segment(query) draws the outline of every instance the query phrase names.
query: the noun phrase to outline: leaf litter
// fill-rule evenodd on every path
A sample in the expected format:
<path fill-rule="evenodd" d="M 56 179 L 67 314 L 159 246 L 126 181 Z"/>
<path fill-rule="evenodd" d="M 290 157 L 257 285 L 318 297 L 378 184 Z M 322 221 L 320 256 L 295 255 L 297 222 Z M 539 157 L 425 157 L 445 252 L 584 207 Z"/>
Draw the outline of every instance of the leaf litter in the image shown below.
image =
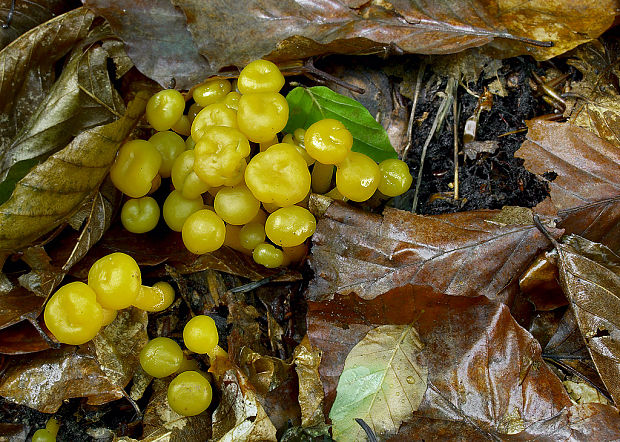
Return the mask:
<path fill-rule="evenodd" d="M 615 309 L 618 209 L 615 151 L 599 135 L 614 144 L 613 116 L 594 107 L 603 92 L 614 101 L 613 89 L 593 91 L 593 71 L 601 67 L 599 54 L 613 56 L 613 47 L 593 44 L 597 56 L 588 59 L 586 46 L 574 51 L 566 65 L 576 66 L 585 76 L 577 91 L 589 91 L 586 109 L 566 123 L 531 121 L 520 155 L 541 181 L 523 172 L 510 176 L 512 146 L 521 145 L 520 135 L 508 134 L 510 145 L 500 141 L 496 153 L 480 152 L 464 161 L 469 172 L 497 174 L 494 178 L 518 189 L 527 205 L 536 205 L 547 185 L 551 198 L 534 210 L 545 215 L 545 227 L 558 251 L 558 259 L 547 261 L 542 285 L 529 286 L 532 316 L 521 315 L 523 273 L 552 246 L 532 221 L 532 211 L 508 209 L 419 216 L 372 202 L 362 208 L 323 200 L 309 261 L 313 271 L 266 271 L 232 250 L 195 257 L 183 252 L 177 235 L 131 236 L 111 221 L 119 200 L 100 186 L 111 160 L 98 163 L 101 173 L 84 180 L 83 190 L 59 211 L 51 221 L 35 210 L 45 202 L 29 205 L 24 224 L 4 221 L 2 249 L 24 253 L 10 256 L 5 267 L 0 352 L 15 355 L 2 360 L 1 395 L 13 402 L 66 417 L 61 437 L 87 434 L 69 416 L 91 414 L 88 435 L 126 440 L 298 440 L 352 439 L 365 433 L 354 418 L 362 418 L 375 434 L 385 439 L 450 438 L 521 440 L 532 438 L 613 440 L 618 438 L 617 385 L 618 357 Z M 35 56 L 31 65 L 16 65 L 14 72 L 35 70 L 33 95 L 17 97 L 15 102 L 35 105 L 8 110 L 15 121 L 26 122 L 26 139 L 36 139 L 36 107 L 49 101 L 69 79 L 73 63 L 83 59 L 101 85 L 88 88 L 78 79 L 78 90 L 102 106 L 109 116 L 77 129 L 33 169 L 8 162 L 10 180 L 50 185 L 50 193 L 66 190 L 65 170 L 54 175 L 57 158 L 81 162 L 91 142 L 108 160 L 139 121 L 142 111 L 130 103 L 127 116 L 109 124 L 124 113 L 115 88 L 127 92 L 132 64 L 161 85 L 183 90 L 223 68 L 231 72 L 260 55 L 287 62 L 291 73 L 302 72 L 297 61 L 319 54 L 372 52 L 395 53 L 452 53 L 470 47 L 482 48 L 459 58 L 457 102 L 465 107 L 457 122 L 446 117 L 430 147 L 432 157 L 451 142 L 444 134 L 463 133 L 463 124 L 479 101 L 474 95 L 486 84 L 499 104 L 522 91 L 515 116 L 504 102 L 481 115 L 479 134 L 491 141 L 503 134 L 485 129 L 489 117 L 507 119 L 507 133 L 548 107 L 531 105 L 538 100 L 527 86 L 529 73 L 542 70 L 524 59 L 488 64 L 490 54 L 506 56 L 529 52 L 542 61 L 598 36 L 613 21 L 610 4 L 597 4 L 575 14 L 564 3 L 492 8 L 476 4 L 458 9 L 439 4 L 422 12 L 405 2 L 306 2 L 248 1 L 236 15 L 251 26 L 236 29 L 232 46 L 231 28 L 222 27 L 231 6 L 223 5 L 218 16 L 208 12 L 219 5 L 161 1 L 148 10 L 140 5 L 92 0 L 86 3 L 107 18 L 128 52 L 110 40 L 81 47 L 89 32 L 101 39 L 108 34 L 91 12 L 81 8 L 34 29 L 8 47 L 36 50 L 58 29 L 74 30 L 73 40 L 58 40 L 49 65 Z M 96 256 L 119 250 L 130 251 L 148 268 L 147 279 L 171 278 L 182 295 L 167 312 L 148 315 L 126 310 L 89 346 L 52 348 L 46 333 L 35 325 L 45 298 L 64 277 L 81 279 Z M 150 382 L 138 368 L 137 353 L 149 335 L 180 337 L 181 318 L 207 313 L 216 320 L 224 352 L 212 360 L 196 355 L 193 362 L 215 379 L 216 400 L 208 412 L 192 419 L 173 415 L 164 396 L 169 378 Z M 390 68 L 388 76 L 361 76 L 375 96 L 392 97 L 391 105 L 370 106 L 372 119 L 395 128 L 390 138 L 401 155 L 407 105 L 420 93 L 424 105 L 408 123 L 418 138 L 432 140 L 415 132 L 434 122 L 432 101 L 446 91 L 440 60 L 428 58 L 430 69 L 420 77 L 425 89 L 419 92 L 407 71 Z M 437 193 L 423 193 L 423 199 L 445 202 L 442 211 L 467 210 L 472 203 L 454 200 L 446 186 L 453 180 L 444 163 L 425 166 L 422 176 L 441 185 Z M 362 383 L 359 370 L 382 374 L 378 383 Z M 121 416 L 121 409 L 134 415 L 102 425 L 101 415 Z M 543 296 L 558 274 L 561 285 L 552 298 Z M 34 427 L 6 427 L 6 434 L 33 433 Z M 19 412 L 3 403 L 0 414 L 14 420 Z M 153 22 L 138 34 L 132 16 Z M 486 191 L 481 185 L 462 189 L 469 198 Z M 332 20 L 322 30 L 309 18 L 328 17 Z M 481 83 L 470 74 L 490 65 Z M 475 206 L 500 208 L 508 198 Z M 397 78 L 411 85 L 399 97 Z M 339 65 L 330 57 L 318 60 L 318 66 Z M 602 245 L 573 236 L 560 240 L 562 233 L 579 234 Z M 24 201 L 18 182 L 12 201 Z M 287 30 L 273 27 L 285 18 L 291 25 Z M 57 61 L 65 61 L 61 75 L 55 79 Z M 110 60 L 116 63 L 116 77 L 106 70 Z M 555 42 L 551 48 L 525 39 Z M 262 37 L 238 38 L 241 31 Z M 411 56 L 403 64 L 422 60 Z M 245 280 L 258 281 L 245 289 Z M 81 230 L 60 229 L 66 224 Z"/>

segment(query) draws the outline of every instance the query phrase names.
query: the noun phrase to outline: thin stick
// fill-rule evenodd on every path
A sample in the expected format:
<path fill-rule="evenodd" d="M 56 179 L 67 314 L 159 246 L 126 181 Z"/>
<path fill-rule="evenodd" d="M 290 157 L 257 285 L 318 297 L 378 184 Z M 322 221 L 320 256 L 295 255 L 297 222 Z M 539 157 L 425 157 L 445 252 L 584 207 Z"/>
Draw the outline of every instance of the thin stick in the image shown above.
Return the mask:
<path fill-rule="evenodd" d="M 454 151 L 453 155 L 454 167 L 454 200 L 459 200 L 459 177 L 458 152 L 459 148 L 458 137 L 458 109 L 457 96 L 458 86 L 455 89 L 453 104 L 453 111 L 454 123 L 453 127 L 454 131 Z"/>
<path fill-rule="evenodd" d="M 365 89 L 347 82 L 341 79 L 319 69 L 314 66 L 313 59 L 311 56 L 305 64 L 301 68 L 301 72 L 307 72 L 313 74 L 322 80 L 326 80 L 334 83 L 353 92 L 360 94 L 365 94 Z"/>
<path fill-rule="evenodd" d="M 14 14 L 15 6 L 15 0 L 11 0 L 11 5 L 9 11 L 7 15 L 6 21 L 2 26 L 3 29 L 5 29 L 9 28 L 11 22 Z"/>
<path fill-rule="evenodd" d="M 423 77 L 426 65 L 426 61 L 423 61 L 419 68 L 417 76 L 416 83 L 411 112 L 408 125 L 407 134 L 407 139 L 408 141 L 402 155 L 402 159 L 405 160 L 406 157 L 409 150 L 412 145 L 412 137 L 413 123 L 417 105 Z"/>
<path fill-rule="evenodd" d="M 440 123 L 444 119 L 450 104 L 450 102 L 453 98 L 453 92 L 456 82 L 455 78 L 451 77 L 448 80 L 443 99 L 439 107 L 435 118 L 422 150 L 416 184 L 413 203 L 411 211 L 415 213 L 417 209 L 418 200 L 424 165 L 427 149 Z"/>

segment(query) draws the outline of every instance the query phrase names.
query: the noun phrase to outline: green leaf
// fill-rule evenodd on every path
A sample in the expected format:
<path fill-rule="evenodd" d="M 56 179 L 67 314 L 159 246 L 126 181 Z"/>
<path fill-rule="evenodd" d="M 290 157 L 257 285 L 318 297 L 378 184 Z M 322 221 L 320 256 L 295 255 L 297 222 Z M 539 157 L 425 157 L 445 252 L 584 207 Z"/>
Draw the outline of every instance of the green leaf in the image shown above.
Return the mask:
<path fill-rule="evenodd" d="M 428 370 L 421 353 L 423 346 L 417 332 L 412 325 L 384 325 L 372 329 L 348 354 L 337 387 L 337 395 L 329 415 L 333 423 L 333 438 L 339 441 L 350 441 L 365 440 L 365 432 L 354 419 L 362 418 L 381 440 L 396 433 L 402 422 L 412 417 L 419 406 L 427 388 Z"/>
<path fill-rule="evenodd" d="M 372 116 L 364 106 L 355 100 L 337 93 L 324 86 L 316 86 L 311 88 L 298 87 L 289 92 L 286 98 L 289 105 L 289 119 L 284 131 L 290 133 L 299 128 L 307 129 L 310 125 L 324 118 L 331 118 L 341 121 L 351 133 L 354 139 L 352 150 L 365 154 L 377 162 L 390 158 L 397 158 L 397 154 L 390 142 L 386 131 Z"/>

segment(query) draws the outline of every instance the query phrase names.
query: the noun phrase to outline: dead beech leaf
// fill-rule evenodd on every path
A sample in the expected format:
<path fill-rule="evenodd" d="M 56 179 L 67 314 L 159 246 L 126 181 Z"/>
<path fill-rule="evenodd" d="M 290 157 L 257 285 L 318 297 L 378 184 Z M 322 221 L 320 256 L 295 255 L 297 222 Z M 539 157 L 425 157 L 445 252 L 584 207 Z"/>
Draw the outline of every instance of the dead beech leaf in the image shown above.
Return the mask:
<path fill-rule="evenodd" d="M 106 18 L 115 32 L 125 43 L 127 54 L 143 74 L 156 81 L 164 87 L 175 87 L 182 90 L 189 89 L 210 75 L 211 70 L 207 61 L 199 54 L 186 25 L 186 20 L 183 12 L 176 8 L 167 0 L 152 0 L 146 3 L 142 3 L 131 0 L 87 0 L 83 3 L 98 14 Z"/>
<path fill-rule="evenodd" d="M 121 310 L 113 322 L 101 330 L 95 338 L 88 343 L 89 350 L 98 362 L 101 370 L 112 384 L 119 387 L 119 391 L 129 383 L 139 365 L 139 353 L 148 340 L 147 329 L 148 317 L 146 312 L 136 308 Z M 108 402 L 97 402 L 91 398 L 90 403 L 97 404 Z"/>
<path fill-rule="evenodd" d="M 524 166 L 532 172 L 541 176 L 546 173 L 558 174 L 554 179 L 548 179 L 549 183 L 551 200 L 558 209 L 569 209 L 609 198 L 620 197 L 620 150 L 585 129 L 568 124 L 537 120 L 529 120 L 527 139 L 514 155 L 525 160 Z"/>
<path fill-rule="evenodd" d="M 510 434 L 517 434 L 531 425 L 561 413 L 571 402 L 560 381 L 543 362 L 539 345 L 528 332 L 518 325 L 505 305 L 490 301 L 484 297 L 471 298 L 439 294 L 426 287 L 406 286 L 394 289 L 372 300 L 364 300 L 354 295 L 339 296 L 329 301 L 308 303 L 308 335 L 312 344 L 323 351 L 320 369 L 328 408 L 333 400 L 339 377 L 342 373 L 347 355 L 372 328 L 383 325 L 413 324 L 425 346 L 422 352 L 428 368 L 428 388 L 420 405 L 408 423 L 402 425 L 394 440 L 418 440 L 431 435 L 422 429 L 432 427 L 440 435 L 454 428 L 469 429 L 462 434 L 473 435 L 475 440 L 503 438 Z"/>
<path fill-rule="evenodd" d="M 574 235 L 568 235 L 562 244 L 558 244 L 560 279 L 561 284 L 568 298 L 591 356 L 606 387 L 616 404 L 620 403 L 620 258 L 606 247 Z"/>
<path fill-rule="evenodd" d="M 193 416 L 184 416 L 180 415 L 171 409 L 168 403 L 167 396 L 168 387 L 173 378 L 171 376 L 166 378 L 153 380 L 153 393 L 149 402 L 144 412 L 143 425 L 144 423 L 143 440 L 167 442 L 204 441 L 211 439 L 211 416 L 208 412 Z"/>
<path fill-rule="evenodd" d="M 539 0 L 525 4 L 514 1 L 504 2 L 470 2 L 466 4 L 434 3 L 421 6 L 405 0 L 393 0 L 389 2 L 362 2 L 318 0 L 309 1 L 291 0 L 251 0 L 235 6 L 223 0 L 204 2 L 193 0 L 172 0 L 185 13 L 189 27 L 200 53 L 208 59 L 214 71 L 229 65 L 243 66 L 254 59 L 265 57 L 278 61 L 294 60 L 329 53 L 360 53 L 383 52 L 393 47 L 408 53 L 437 54 L 455 53 L 471 47 L 481 46 L 497 39 L 509 39 L 502 53 L 509 56 L 527 52 L 545 60 L 598 36 L 613 23 L 615 4 L 611 1 L 585 4 L 578 15 L 569 1 L 551 2 Z M 531 39 L 552 40 L 555 46 L 548 48 L 531 47 L 519 40 Z"/>
<path fill-rule="evenodd" d="M 600 241 L 617 252 L 620 247 L 620 237 L 615 233 L 620 227 L 620 150 L 587 130 L 570 124 L 533 120 L 528 122 L 529 130 L 525 141 L 515 155 L 525 160 L 524 164 L 527 169 L 543 178 L 547 177 L 552 203 L 559 212 L 561 219 L 559 227 L 566 228 L 566 233 L 580 234 L 589 239 Z"/>
<path fill-rule="evenodd" d="M 0 395 L 12 402 L 30 407 L 44 413 L 55 413 L 62 404 L 64 400 L 76 397 L 88 397 L 92 403 L 99 404 L 118 399 L 122 394 L 117 386 L 112 384 L 99 367 L 98 363 L 92 355 L 77 347 L 72 346 L 28 355 L 15 357 L 11 359 L 11 364 L 0 381 Z"/>
<path fill-rule="evenodd" d="M 30 117 L 22 126 L 8 145 L 4 145 L 0 154 L 0 178 L 4 178 L 12 166 L 18 163 L 37 161 L 65 147 L 71 140 L 83 130 L 111 122 L 124 113 L 124 105 L 122 99 L 112 84 L 107 71 L 108 54 L 100 45 L 89 46 L 85 51 L 80 44 L 73 51 L 59 78 L 54 84 Z M 100 27 L 91 31 L 98 36 L 113 35 Z M 5 201 L 11 192 L 7 189 Z"/>
<path fill-rule="evenodd" d="M 276 434 L 276 429 L 265 412 L 259 401 L 255 392 L 245 376 L 237 369 L 231 369 L 225 373 L 222 379 L 221 386 L 222 395 L 220 403 L 213 414 L 213 438 L 221 442 L 250 441 L 277 441 Z"/>
<path fill-rule="evenodd" d="M 39 332 L 29 320 L 24 320 L 12 326 L 0 330 L 0 354 L 17 355 L 39 352 L 50 348 L 50 342 L 44 339 Z"/>
<path fill-rule="evenodd" d="M 3 68 L 0 78 L 0 93 L 4 99 L 0 103 L 1 122 L 0 127 L 0 144 L 2 152 L 30 117 L 47 94 L 54 81 L 54 65 L 74 47 L 76 43 L 86 37 L 95 15 L 84 8 L 78 8 L 46 22 L 25 34 L 0 52 L 0 64 Z"/>
<path fill-rule="evenodd" d="M 547 241 L 534 225 L 499 225 L 490 221 L 499 211 L 474 211 L 435 216 L 422 216 L 387 208 L 382 216 L 371 214 L 334 202 L 319 221 L 314 235 L 310 262 L 316 277 L 310 282 L 306 297 L 314 301 L 325 299 L 336 293 L 345 294 L 353 292 L 365 299 L 371 299 L 396 287 L 407 284 L 428 285 L 438 291 L 452 295 L 467 296 L 482 295 L 507 302 L 517 289 L 518 277 L 537 254 L 547 247 Z M 554 229 L 556 236 L 561 232 Z"/>
<path fill-rule="evenodd" d="M 610 80 L 610 67 L 614 63 L 615 55 L 608 53 L 600 41 L 596 40 L 581 46 L 572 51 L 567 63 L 578 69 L 583 75 L 583 80 L 571 83 L 571 92 L 575 95 L 567 98 L 568 105 L 565 114 L 571 123 L 587 129 L 616 146 L 620 147 L 620 95 Z"/>
<path fill-rule="evenodd" d="M 299 402 L 301 410 L 302 418 L 301 426 L 305 428 L 311 427 L 327 429 L 323 408 L 324 395 L 321 381 L 318 370 L 321 360 L 321 351 L 311 346 L 307 334 L 295 349 L 293 357 L 293 361 L 299 380 Z"/>
<path fill-rule="evenodd" d="M 0 28 L 0 50 L 25 32 L 42 23 L 46 22 L 54 17 L 66 11 L 69 6 L 67 2 L 63 0 L 33 0 L 26 2 L 12 2 L 12 0 L 0 0 L 0 17 L 2 17 L 2 26 Z M 10 22 L 6 27 L 6 16 L 7 18 L 12 6 L 13 8 L 13 14 Z"/>
<path fill-rule="evenodd" d="M 427 387 L 428 370 L 421 352 L 424 347 L 413 325 L 383 325 L 372 329 L 351 350 L 346 359 L 339 379 L 336 398 L 332 406 L 329 416 L 333 424 L 332 428 L 333 436 L 336 440 L 351 441 L 361 440 L 365 432 L 354 419 L 362 418 L 379 438 L 383 438 L 395 434 L 402 423 L 412 417 L 421 402 Z"/>
<path fill-rule="evenodd" d="M 0 207 L 0 250 L 17 250 L 56 227 L 79 209 L 83 202 L 98 189 L 114 159 L 118 149 L 144 112 L 148 94 L 139 93 L 129 105 L 124 116 L 115 122 L 93 128 L 81 133 L 66 147 L 52 156 L 29 172 L 17 185 L 10 199 Z"/>

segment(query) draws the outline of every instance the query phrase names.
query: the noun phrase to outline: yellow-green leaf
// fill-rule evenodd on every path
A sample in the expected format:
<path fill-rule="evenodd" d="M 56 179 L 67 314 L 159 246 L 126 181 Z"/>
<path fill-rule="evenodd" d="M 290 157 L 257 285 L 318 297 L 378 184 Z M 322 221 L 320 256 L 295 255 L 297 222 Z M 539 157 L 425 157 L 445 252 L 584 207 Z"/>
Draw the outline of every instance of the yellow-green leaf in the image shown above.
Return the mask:
<path fill-rule="evenodd" d="M 52 156 L 29 172 L 17 185 L 10 199 L 0 207 L 0 250 L 17 250 L 58 226 L 80 208 L 85 198 L 93 195 L 105 177 L 120 145 L 132 130 L 144 111 L 149 94 L 139 93 L 129 105 L 124 116 L 115 122 L 93 128 L 81 133 L 66 147 Z"/>
<path fill-rule="evenodd" d="M 395 433 L 403 422 L 410 418 L 420 405 L 427 387 L 428 370 L 421 354 L 423 345 L 417 332 L 412 325 L 386 325 L 373 328 L 348 354 L 337 388 L 337 395 L 329 415 L 333 423 L 333 438 L 339 441 L 352 441 L 365 440 L 365 432 L 354 419 L 358 418 L 363 419 L 380 439 Z"/>

